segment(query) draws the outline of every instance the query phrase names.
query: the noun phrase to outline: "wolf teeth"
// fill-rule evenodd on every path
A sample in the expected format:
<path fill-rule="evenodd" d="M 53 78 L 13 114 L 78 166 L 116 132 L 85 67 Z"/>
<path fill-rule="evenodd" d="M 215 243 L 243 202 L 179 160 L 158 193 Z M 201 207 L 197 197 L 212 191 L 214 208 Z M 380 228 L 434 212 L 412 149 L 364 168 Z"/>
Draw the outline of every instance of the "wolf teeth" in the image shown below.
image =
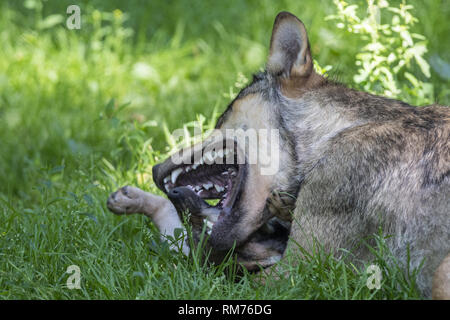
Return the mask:
<path fill-rule="evenodd" d="M 211 221 L 207 220 L 206 223 L 206 224 L 208 228 L 208 229 L 212 229 L 214 225 Z"/>
<path fill-rule="evenodd" d="M 177 179 L 181 173 L 195 170 L 201 165 L 205 164 L 205 161 L 211 164 L 215 162 L 216 159 L 222 159 L 228 155 L 228 154 L 233 153 L 233 150 L 227 149 L 221 149 L 216 151 L 210 151 L 204 154 L 202 158 L 198 162 L 191 165 L 186 166 L 178 168 L 174 170 L 167 176 L 163 180 L 166 191 L 169 191 L 170 181 L 173 186 L 176 183 Z M 217 192 L 221 192 L 225 190 L 223 187 L 215 185 L 212 183 L 207 183 L 203 185 L 204 189 L 208 190 L 214 187 Z M 228 171 L 220 173 L 223 175 L 227 175 L 236 176 L 238 173 L 231 169 L 228 169 Z M 203 187 L 199 186 L 194 188 L 196 191 L 200 191 Z"/>
<path fill-rule="evenodd" d="M 214 223 L 210 221 L 205 218 L 203 220 L 204 225 L 205 223 L 206 225 L 206 231 L 208 235 L 211 235 L 212 229 L 214 225 Z"/>
<path fill-rule="evenodd" d="M 181 174 L 183 170 L 182 168 L 179 168 L 177 169 L 173 171 L 172 172 L 171 177 L 171 181 L 174 185 L 175 184 L 177 177 Z"/>
<path fill-rule="evenodd" d="M 211 183 L 205 183 L 207 184 L 203 184 L 203 187 L 207 190 L 208 190 L 213 187 L 213 184 Z"/>

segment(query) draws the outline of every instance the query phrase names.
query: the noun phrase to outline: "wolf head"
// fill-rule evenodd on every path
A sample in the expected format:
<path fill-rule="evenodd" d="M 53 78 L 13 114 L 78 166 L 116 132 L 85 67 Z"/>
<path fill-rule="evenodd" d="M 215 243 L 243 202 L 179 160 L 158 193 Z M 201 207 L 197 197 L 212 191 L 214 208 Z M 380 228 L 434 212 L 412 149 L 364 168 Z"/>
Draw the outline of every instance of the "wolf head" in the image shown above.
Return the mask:
<path fill-rule="evenodd" d="M 179 211 L 188 210 L 195 215 L 207 218 L 212 226 L 209 241 L 210 245 L 217 250 L 226 250 L 235 245 L 240 246 L 256 231 L 264 225 L 277 211 L 270 206 L 274 201 L 269 201 L 274 192 L 278 194 L 285 193 L 291 196 L 294 202 L 299 186 L 299 178 L 295 172 L 296 159 L 295 142 L 286 128 L 283 116 L 283 105 L 290 100 L 296 99 L 312 88 L 320 85 L 326 80 L 314 72 L 312 59 L 306 30 L 302 22 L 291 13 L 283 12 L 276 17 L 273 28 L 268 59 L 265 72 L 255 75 L 252 83 L 242 90 L 219 118 L 214 132 L 201 143 L 179 151 L 161 164 L 154 166 L 153 177 L 157 186 L 168 195 Z M 203 199 L 220 199 L 215 207 L 207 204 Z"/>

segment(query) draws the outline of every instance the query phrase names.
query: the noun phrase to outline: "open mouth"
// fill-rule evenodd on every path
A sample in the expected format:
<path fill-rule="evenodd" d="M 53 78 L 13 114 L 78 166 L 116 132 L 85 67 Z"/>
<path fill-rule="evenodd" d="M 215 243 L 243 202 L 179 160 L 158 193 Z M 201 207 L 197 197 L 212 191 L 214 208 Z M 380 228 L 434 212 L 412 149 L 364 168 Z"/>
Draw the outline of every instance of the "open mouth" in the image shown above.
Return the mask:
<path fill-rule="evenodd" d="M 172 167 L 158 173 L 157 181 L 155 181 L 160 189 L 167 193 L 178 187 L 186 187 L 193 191 L 197 196 L 203 200 L 215 200 L 215 205 L 207 204 L 216 214 L 206 216 L 210 222 L 214 223 L 230 213 L 242 189 L 245 165 L 237 163 L 236 148 L 234 149 L 226 149 L 215 151 L 202 152 L 202 156 L 200 160 L 193 164 L 183 164 Z"/>

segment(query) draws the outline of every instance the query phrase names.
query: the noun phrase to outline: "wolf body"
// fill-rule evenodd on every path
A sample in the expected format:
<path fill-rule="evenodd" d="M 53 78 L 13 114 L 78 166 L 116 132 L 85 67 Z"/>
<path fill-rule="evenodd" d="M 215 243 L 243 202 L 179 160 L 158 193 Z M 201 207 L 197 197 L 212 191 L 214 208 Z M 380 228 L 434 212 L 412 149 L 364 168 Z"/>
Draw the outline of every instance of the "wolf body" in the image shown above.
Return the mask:
<path fill-rule="evenodd" d="M 175 164 L 172 157 L 153 169 L 155 184 L 169 196 L 179 213 L 188 209 L 199 219 L 194 224 L 197 231 L 201 228 L 203 218 L 212 222 L 208 244 L 216 253 L 225 252 L 234 246 L 238 248 L 237 253 L 250 268 L 260 265 L 270 267 L 287 252 L 300 256 L 298 246 L 312 253 L 316 244 L 338 255 L 341 248 L 350 250 L 357 261 L 367 261 L 370 255 L 367 246 L 361 245 L 362 240 L 368 239 L 380 229 L 389 236 L 387 245 L 398 261 L 407 268 L 422 267 L 417 279 L 418 287 L 425 296 L 430 296 L 433 273 L 450 251 L 450 114 L 449 107 L 435 105 L 416 108 L 403 102 L 354 90 L 329 80 L 314 71 L 306 29 L 301 21 L 290 13 L 282 12 L 275 19 L 266 71 L 256 75 L 250 85 L 243 89 L 218 120 L 216 131 L 259 129 L 278 130 L 280 139 L 279 152 L 277 156 L 278 170 L 269 175 L 261 174 L 262 164 L 245 162 L 234 166 L 201 163 L 196 166 Z M 198 148 L 193 147 L 180 151 L 179 156 L 189 160 L 193 159 L 197 151 L 205 155 L 205 150 L 215 142 L 214 134 Z M 206 179 L 202 172 L 208 172 L 212 183 L 216 183 L 220 192 L 215 193 L 204 188 Z M 216 207 L 208 206 L 202 199 L 212 197 L 223 198 Z M 441 284 L 446 291 L 450 290 L 450 281 Z M 235 142 L 233 151 L 246 149 Z M 108 206 L 114 210 L 112 201 Z"/>

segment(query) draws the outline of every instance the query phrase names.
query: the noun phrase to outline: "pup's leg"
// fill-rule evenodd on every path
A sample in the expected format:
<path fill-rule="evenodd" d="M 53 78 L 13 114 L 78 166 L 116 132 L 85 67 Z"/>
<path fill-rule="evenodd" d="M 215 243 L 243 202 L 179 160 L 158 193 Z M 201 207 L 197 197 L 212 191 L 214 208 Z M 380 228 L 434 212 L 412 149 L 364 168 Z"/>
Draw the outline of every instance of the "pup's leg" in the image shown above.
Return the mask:
<path fill-rule="evenodd" d="M 183 229 L 185 234 L 184 228 L 178 215 L 175 208 L 170 201 L 164 198 L 144 191 L 138 188 L 129 186 L 125 186 L 110 195 L 107 201 L 107 206 L 109 210 L 116 214 L 127 214 L 142 213 L 151 219 L 161 233 L 163 237 L 168 236 L 174 237 L 174 233 L 175 229 Z M 187 255 L 189 254 L 189 247 L 187 243 L 187 237 L 185 236 L 185 241 L 182 246 L 183 253 Z M 177 246 L 173 244 L 172 249 L 177 250 Z"/>
<path fill-rule="evenodd" d="M 436 271 L 433 278 L 432 298 L 435 300 L 450 300 L 450 253 L 443 261 Z"/>

